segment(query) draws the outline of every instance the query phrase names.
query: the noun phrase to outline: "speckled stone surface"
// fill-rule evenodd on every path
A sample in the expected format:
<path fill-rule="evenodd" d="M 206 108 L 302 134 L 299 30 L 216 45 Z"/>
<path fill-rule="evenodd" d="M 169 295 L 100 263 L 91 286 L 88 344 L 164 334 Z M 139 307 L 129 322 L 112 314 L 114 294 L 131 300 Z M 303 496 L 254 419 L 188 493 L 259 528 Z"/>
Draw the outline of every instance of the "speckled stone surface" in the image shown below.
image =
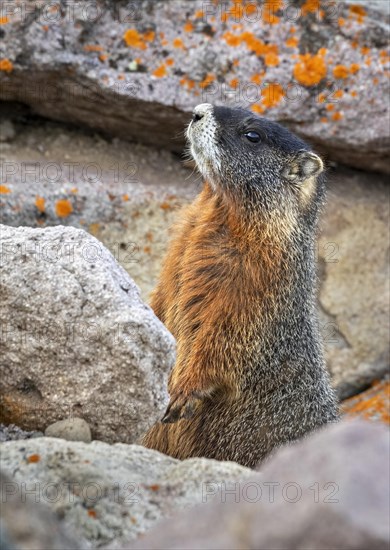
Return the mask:
<path fill-rule="evenodd" d="M 181 149 L 184 138 L 175 141 L 195 104 L 206 102 L 217 104 L 249 106 L 256 112 L 277 120 L 288 122 L 292 129 L 323 147 L 332 158 L 354 166 L 388 172 L 389 131 L 388 126 L 388 103 L 384 99 L 388 94 L 388 13 L 376 3 L 367 1 L 358 3 L 299 0 L 292 2 L 276 1 L 213 2 L 176 0 L 152 2 L 148 0 L 128 3 L 102 1 L 67 3 L 59 10 L 48 0 L 33 5 L 17 0 L 8 6 L 7 21 L 2 27 L 4 38 L 0 46 L 2 98 L 31 105 L 34 111 L 50 118 L 78 123 L 118 136 L 171 149 Z"/>

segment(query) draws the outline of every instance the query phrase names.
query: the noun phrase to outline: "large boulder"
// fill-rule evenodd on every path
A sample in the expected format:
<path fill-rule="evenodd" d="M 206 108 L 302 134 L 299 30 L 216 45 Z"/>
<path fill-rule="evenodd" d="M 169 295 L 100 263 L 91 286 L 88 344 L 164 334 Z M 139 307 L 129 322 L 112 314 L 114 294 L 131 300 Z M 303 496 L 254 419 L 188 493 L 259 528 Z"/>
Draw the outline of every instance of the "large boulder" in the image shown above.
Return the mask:
<path fill-rule="evenodd" d="M 74 416 L 81 417 L 89 423 L 93 437 L 107 441 L 134 442 L 163 411 L 167 401 L 167 376 L 175 360 L 174 340 L 149 307 L 142 302 L 138 289 L 125 271 L 99 241 L 82 230 L 60 226 L 44 229 L 1 227 L 1 260 L 0 315 L 2 331 L 1 348 L 1 422 L 16 424 L 23 429 L 44 431 L 48 424 Z"/>
<path fill-rule="evenodd" d="M 0 78 L 2 99 L 29 104 L 34 112 L 51 118 L 85 125 L 118 136 L 172 149 L 181 149 L 184 139 L 172 140 L 183 128 L 193 107 L 200 102 L 249 106 L 256 112 L 277 120 L 287 121 L 293 130 L 323 147 L 334 159 L 359 167 L 388 172 L 389 129 L 388 124 L 388 102 L 384 101 L 388 91 L 388 10 L 376 2 L 329 2 L 325 0 L 205 2 L 201 0 L 192 1 L 119 3 L 112 0 L 57 4 L 47 0 L 36 3 L 9 2 L 3 13 L 1 32 L 5 39 L 0 45 Z"/>
<path fill-rule="evenodd" d="M 229 484 L 222 480 L 207 485 L 205 494 L 212 499 L 209 503 L 166 521 L 157 526 L 137 544 L 123 543 L 109 548 L 147 550 L 156 549 L 189 550 L 204 548 L 211 550 L 246 548 L 274 550 L 293 550 L 297 549 L 318 550 L 363 550 L 367 549 L 386 550 L 389 545 L 389 445 L 388 430 L 381 426 L 355 421 L 329 427 L 302 442 L 282 449 L 262 468 L 261 473 L 241 482 Z"/>
<path fill-rule="evenodd" d="M 19 500 L 19 507 L 28 498 L 47 506 L 62 519 L 63 528 L 73 533 L 83 548 L 98 547 L 115 539 L 132 540 L 152 527 L 158 520 L 171 516 L 177 511 L 200 504 L 206 498 L 205 493 L 207 485 L 222 481 L 228 483 L 243 482 L 253 472 L 237 464 L 197 458 L 181 462 L 140 446 L 120 444 L 110 445 L 96 440 L 89 444 L 42 437 L 37 439 L 21 441 L 11 441 L 1 444 L 2 467 L 12 478 L 7 485 L 2 507 L 6 508 L 9 500 Z M 35 532 L 32 528 L 32 538 Z"/>
<path fill-rule="evenodd" d="M 390 214 L 388 196 L 388 183 L 382 177 L 340 169 L 336 174 L 329 174 L 328 202 L 322 225 L 322 232 L 318 244 L 321 281 L 319 296 L 321 323 L 327 362 L 340 398 L 347 398 L 366 388 L 372 381 L 381 379 L 389 367 L 390 304 L 389 287 L 389 245 L 388 226 Z"/>

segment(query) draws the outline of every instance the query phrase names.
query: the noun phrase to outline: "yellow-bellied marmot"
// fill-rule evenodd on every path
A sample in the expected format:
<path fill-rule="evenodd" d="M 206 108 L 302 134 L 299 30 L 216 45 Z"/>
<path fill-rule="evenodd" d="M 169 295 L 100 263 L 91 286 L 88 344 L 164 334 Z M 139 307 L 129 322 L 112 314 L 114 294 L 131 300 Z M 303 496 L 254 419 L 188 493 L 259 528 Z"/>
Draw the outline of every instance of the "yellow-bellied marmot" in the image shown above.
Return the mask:
<path fill-rule="evenodd" d="M 245 110 L 201 104 L 197 106 L 187 132 L 191 153 L 206 181 L 203 190 L 185 212 L 176 228 L 152 302 L 153 310 L 177 339 L 177 359 L 169 380 L 170 403 L 162 421 L 151 427 L 142 440 L 143 445 L 181 459 L 197 456 L 236 461 L 252 468 L 277 446 L 300 437 L 323 424 L 337 420 L 337 405 L 324 364 L 316 310 L 315 240 L 318 217 L 324 195 L 323 162 L 304 142 L 279 125 Z"/>

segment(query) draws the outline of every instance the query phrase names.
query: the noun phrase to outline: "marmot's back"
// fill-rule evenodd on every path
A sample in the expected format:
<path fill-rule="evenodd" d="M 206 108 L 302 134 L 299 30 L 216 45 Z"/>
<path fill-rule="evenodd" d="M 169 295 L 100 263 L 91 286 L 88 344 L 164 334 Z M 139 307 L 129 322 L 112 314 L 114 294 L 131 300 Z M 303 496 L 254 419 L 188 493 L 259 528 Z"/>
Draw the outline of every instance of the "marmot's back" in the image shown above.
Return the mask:
<path fill-rule="evenodd" d="M 255 116 L 248 111 L 217 108 L 205 104 L 197 107 L 187 132 L 192 154 L 207 182 L 194 203 L 187 208 L 177 226 L 152 302 L 152 307 L 177 340 L 177 359 L 169 380 L 170 403 L 162 421 L 151 428 L 141 441 L 145 445 L 176 457 L 205 456 L 254 466 L 276 446 L 297 438 L 323 424 L 337 419 L 337 409 L 323 361 L 315 303 L 315 236 L 318 214 L 323 201 L 324 187 L 321 161 L 306 144 L 277 124 Z"/>

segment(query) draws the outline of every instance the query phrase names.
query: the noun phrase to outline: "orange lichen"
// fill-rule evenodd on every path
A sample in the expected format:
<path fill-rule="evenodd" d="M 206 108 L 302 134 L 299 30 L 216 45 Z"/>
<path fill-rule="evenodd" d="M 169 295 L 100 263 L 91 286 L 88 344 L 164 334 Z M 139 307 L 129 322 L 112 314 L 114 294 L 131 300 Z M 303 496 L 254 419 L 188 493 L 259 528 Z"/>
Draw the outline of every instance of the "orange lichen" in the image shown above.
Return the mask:
<path fill-rule="evenodd" d="M 334 98 L 338 99 L 342 98 L 344 94 L 343 90 L 339 89 L 340 90 L 336 90 L 333 95 Z"/>
<path fill-rule="evenodd" d="M 170 203 L 165 201 L 160 204 L 160 208 L 163 210 L 171 210 L 172 208 L 171 204 L 168 204 Z"/>
<path fill-rule="evenodd" d="M 223 36 L 223 37 L 229 46 L 236 47 L 244 42 L 249 50 L 255 53 L 259 56 L 263 56 L 265 64 L 268 66 L 275 66 L 279 64 L 278 51 L 278 46 L 275 44 L 266 44 L 252 33 L 248 31 L 245 32 L 240 35 L 236 35 L 228 31 Z"/>
<path fill-rule="evenodd" d="M 66 199 L 61 199 L 56 202 L 55 209 L 56 213 L 58 217 L 64 218 L 70 215 L 73 211 L 73 207 L 70 201 Z"/>
<path fill-rule="evenodd" d="M 200 84 L 199 83 L 200 88 L 204 89 L 208 87 L 215 79 L 215 78 L 216 77 L 209 73 L 206 76 Z"/>
<path fill-rule="evenodd" d="M 149 246 L 144 246 L 143 250 L 146 254 L 150 254 L 151 252 L 151 247 Z"/>
<path fill-rule="evenodd" d="M 182 40 L 183 39 L 177 38 L 173 40 L 173 47 L 176 48 L 183 48 L 183 50 L 185 46 Z"/>
<path fill-rule="evenodd" d="M 339 112 L 334 112 L 336 113 L 333 113 L 331 118 L 333 119 L 331 120 L 337 121 L 342 119 L 343 118 L 343 114 Z"/>
<path fill-rule="evenodd" d="M 275 66 L 279 65 L 279 57 L 274 53 L 269 53 L 264 56 L 264 62 L 267 67 Z"/>
<path fill-rule="evenodd" d="M 165 77 L 167 74 L 167 72 L 165 64 L 164 63 L 160 65 L 152 74 L 154 77 L 159 78 Z"/>
<path fill-rule="evenodd" d="M 262 11 L 262 16 L 264 23 L 268 23 L 273 25 L 278 23 L 280 19 L 276 14 L 283 6 L 283 0 L 265 0 Z"/>
<path fill-rule="evenodd" d="M 340 27 L 345 25 L 345 19 L 340 17 L 339 19 L 338 17 L 338 24 Z"/>
<path fill-rule="evenodd" d="M 35 203 L 36 208 L 42 213 L 45 212 L 45 200 L 44 198 L 40 196 L 36 196 Z"/>
<path fill-rule="evenodd" d="M 365 8 L 359 5 L 351 5 L 349 9 L 350 17 L 354 19 L 359 23 L 363 23 L 366 15 L 366 11 Z"/>
<path fill-rule="evenodd" d="M 165 63 L 166 63 L 167 66 L 173 66 L 174 64 L 174 59 L 172 58 L 167 58 Z"/>
<path fill-rule="evenodd" d="M 298 56 L 300 60 L 294 67 L 293 72 L 294 77 L 297 81 L 305 86 L 312 86 L 317 84 L 326 76 L 327 70 L 326 64 L 324 58 L 325 50 L 321 49 L 317 54 L 313 55 L 309 53 Z"/>
<path fill-rule="evenodd" d="M 88 52 L 99 52 L 103 51 L 103 47 L 99 45 L 87 44 L 85 44 L 83 49 Z"/>
<path fill-rule="evenodd" d="M 244 8 L 241 0 L 234 0 L 232 6 L 228 10 L 221 13 L 221 22 L 227 22 L 229 18 L 236 20 L 242 20 L 244 15 Z"/>
<path fill-rule="evenodd" d="M 366 55 L 370 53 L 370 51 L 371 51 L 369 47 L 367 47 L 363 46 L 362 48 L 361 46 L 360 53 L 361 51 L 362 55 Z"/>
<path fill-rule="evenodd" d="M 184 31 L 188 33 L 191 32 L 193 32 L 194 28 L 192 23 L 191 22 L 187 22 L 184 26 Z"/>
<path fill-rule="evenodd" d="M 306 0 L 306 1 L 302 6 L 302 11 L 303 15 L 307 15 L 309 13 L 314 13 L 320 9 L 320 0 Z"/>
<path fill-rule="evenodd" d="M 262 105 L 257 104 L 253 104 L 251 107 L 251 110 L 256 113 L 259 114 L 263 114 L 265 109 Z"/>
<path fill-rule="evenodd" d="M 36 463 L 40 461 L 41 459 L 40 455 L 38 454 L 33 454 L 29 456 L 28 455 L 27 459 L 26 459 L 28 463 Z"/>
<path fill-rule="evenodd" d="M 352 397 L 344 401 L 341 406 L 342 412 L 348 416 L 354 417 L 358 416 L 368 420 L 378 420 L 383 422 L 386 424 L 390 424 L 390 406 L 390 382 L 386 381 L 374 383 L 372 387 L 364 392 L 354 397 Z"/>
<path fill-rule="evenodd" d="M 265 72 L 261 72 L 261 73 L 256 74 L 251 77 L 251 81 L 258 85 L 260 85 L 265 74 Z"/>
<path fill-rule="evenodd" d="M 229 83 L 232 88 L 237 88 L 239 84 L 239 82 L 238 78 L 234 78 L 229 82 L 231 83 Z"/>
<path fill-rule="evenodd" d="M 317 99 L 318 103 L 324 103 L 326 100 L 326 95 L 323 93 L 321 93 L 319 94 Z"/>
<path fill-rule="evenodd" d="M 123 38 L 127 46 L 143 50 L 147 48 L 146 47 L 144 36 L 144 35 L 140 34 L 136 29 L 129 29 L 124 33 Z"/>
<path fill-rule="evenodd" d="M 262 101 L 263 105 L 267 108 L 271 108 L 276 106 L 281 101 L 285 94 L 282 86 L 278 83 L 272 83 L 264 89 L 262 94 L 263 98 Z"/>
<path fill-rule="evenodd" d="M 324 123 L 328 123 L 328 119 L 326 117 L 322 117 L 320 120 L 320 122 Z"/>
<path fill-rule="evenodd" d="M 295 48 L 298 44 L 299 42 L 298 38 L 294 37 L 290 37 L 292 38 L 287 39 L 285 43 L 287 47 L 291 48 Z"/>
<path fill-rule="evenodd" d="M 333 104 L 329 104 L 326 106 L 326 110 L 330 111 L 334 110 L 334 106 Z"/>
<path fill-rule="evenodd" d="M 349 69 L 351 73 L 352 74 L 353 74 L 357 73 L 360 69 L 360 65 L 356 63 L 352 63 L 354 64 L 351 64 Z"/>
<path fill-rule="evenodd" d="M 129 201 L 129 196 L 128 194 L 124 194 L 123 196 L 122 194 L 122 200 L 125 202 Z"/>
<path fill-rule="evenodd" d="M 375 86 L 378 85 L 379 81 L 380 80 L 376 77 L 373 78 L 373 83 Z"/>
<path fill-rule="evenodd" d="M 5 185 L 0 185 L 0 194 L 7 194 L 11 193 L 11 190 Z"/>
<path fill-rule="evenodd" d="M 349 73 L 349 69 L 344 65 L 336 65 L 333 70 L 333 74 L 335 78 L 342 79 L 344 79 L 348 77 Z"/>
<path fill-rule="evenodd" d="M 100 54 L 99 56 L 99 60 L 103 62 L 107 60 L 108 59 L 108 55 L 104 54 Z"/>
<path fill-rule="evenodd" d="M 150 485 L 149 488 L 151 490 L 155 492 L 159 490 L 160 489 L 160 485 L 156 484 L 152 484 L 154 485 Z"/>
<path fill-rule="evenodd" d="M 371 65 L 371 61 L 372 61 L 370 57 L 368 57 L 365 61 L 365 65 L 369 66 Z"/>
<path fill-rule="evenodd" d="M 350 95 L 353 97 L 357 97 L 358 94 L 357 93 L 355 90 L 351 90 L 353 91 L 350 91 Z"/>
<path fill-rule="evenodd" d="M 228 45 L 234 47 L 238 46 L 241 42 L 241 39 L 239 35 L 235 35 L 232 33 L 228 31 L 221 37 L 226 41 Z"/>
<path fill-rule="evenodd" d="M 71 193 L 73 194 L 77 194 L 78 192 L 78 188 L 74 187 L 73 186 L 70 190 Z"/>
<path fill-rule="evenodd" d="M 195 18 L 199 19 L 203 18 L 204 14 L 205 13 L 201 10 L 198 10 L 195 14 Z"/>
<path fill-rule="evenodd" d="M 155 40 L 155 32 L 151 30 L 149 30 L 143 34 L 143 39 L 148 42 L 151 42 Z"/>
<path fill-rule="evenodd" d="M 4 58 L 0 60 L 0 71 L 9 72 L 7 73 L 12 72 L 13 68 L 13 64 L 12 63 L 9 59 L 5 58 Z"/>
<path fill-rule="evenodd" d="M 89 509 L 87 513 L 89 514 L 87 515 L 93 518 L 96 518 L 97 516 L 97 514 L 95 510 L 91 509 Z"/>
<path fill-rule="evenodd" d="M 188 90 L 192 90 L 194 88 L 195 84 L 195 82 L 187 77 L 183 77 L 180 81 L 180 85 L 187 87 Z"/>
<path fill-rule="evenodd" d="M 6 16 L 2 16 L 4 17 L 0 17 L 0 25 L 4 25 L 9 23 L 9 18 Z"/>

